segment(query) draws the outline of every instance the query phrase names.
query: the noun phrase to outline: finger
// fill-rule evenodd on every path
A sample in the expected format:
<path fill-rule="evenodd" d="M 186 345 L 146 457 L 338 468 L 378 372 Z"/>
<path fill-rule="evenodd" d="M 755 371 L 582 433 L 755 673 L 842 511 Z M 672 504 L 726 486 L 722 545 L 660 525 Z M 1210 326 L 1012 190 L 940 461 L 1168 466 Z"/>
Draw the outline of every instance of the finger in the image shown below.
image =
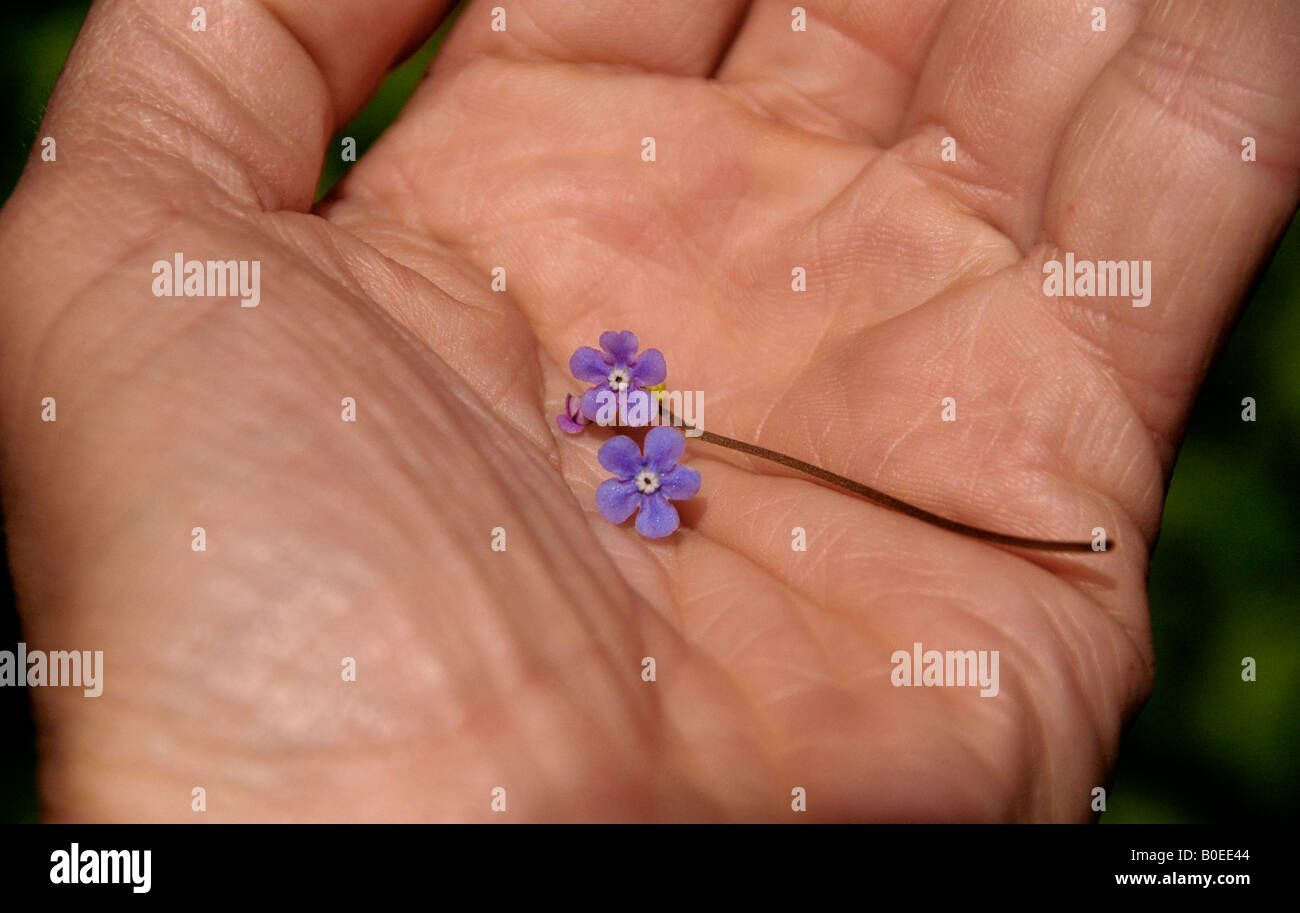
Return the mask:
<path fill-rule="evenodd" d="M 440 54 L 439 67 L 456 67 L 483 56 L 526 61 L 551 60 L 572 63 L 617 65 L 677 75 L 706 75 L 713 70 L 736 29 L 749 0 L 657 0 L 653 4 L 634 0 L 589 0 L 583 3 L 561 0 L 472 0 L 462 13 Z"/>
<path fill-rule="evenodd" d="M 311 203 L 326 143 L 334 129 L 360 105 L 413 34 L 429 30 L 448 0 L 389 0 L 363 5 L 310 3 L 306 0 L 270 0 L 263 4 L 218 0 L 202 5 L 203 16 L 166 0 L 118 0 L 94 6 L 52 97 L 43 132 L 57 137 L 65 173 L 113 157 L 121 162 L 113 175 L 175 186 L 197 184 L 224 192 L 242 206 L 306 209 Z M 80 172 L 96 183 L 104 174 Z"/>
<path fill-rule="evenodd" d="M 1250 283 L 1295 210 L 1300 184 L 1300 9 L 1289 0 L 1244 4 L 1228 0 L 1200 0 L 1154 6 L 1124 51 L 1105 69 L 1070 125 L 1045 206 L 1044 227 L 1054 246 L 1044 256 L 1151 261 L 1150 306 L 1134 308 L 1132 296 L 1055 298 L 1063 321 L 1106 358 L 1170 459 L 1195 390 Z M 1245 161 L 1244 137 L 1254 138 L 1256 161 Z"/>
<path fill-rule="evenodd" d="M 264 4 L 300 43 L 316 64 L 330 92 L 337 125 L 342 125 L 369 99 L 387 71 L 432 33 L 454 0 L 383 0 L 379 3 L 321 3 L 316 0 L 262 0 Z"/>
<path fill-rule="evenodd" d="M 892 144 L 949 0 L 917 0 L 902 5 L 894 0 L 871 0 L 855 3 L 807 2 L 796 8 L 779 0 L 758 0 L 751 7 L 741 29 L 716 74 L 719 81 L 740 90 L 766 112 L 789 124 L 843 138 L 886 146 Z"/>
<path fill-rule="evenodd" d="M 983 0 L 956 0 L 941 28 L 903 126 L 904 141 L 900 151 L 964 204 L 1008 235 L 1024 251 L 1037 239 L 1043 196 L 1057 145 L 1070 117 L 1094 79 L 1136 27 L 1140 13 L 1134 2 L 1105 3 L 1104 31 L 1095 31 L 1094 3 L 1077 0 L 1011 0 L 991 5 Z M 943 155 L 945 138 L 955 140 L 951 160 Z"/>
<path fill-rule="evenodd" d="M 24 307 L 1 308 L 0 361 L 10 368 L 40 338 L 62 304 L 89 289 L 130 252 L 168 234 L 185 216 L 245 215 L 284 209 L 305 210 L 311 205 L 326 143 L 337 126 L 364 98 L 412 34 L 428 27 L 446 1 L 387 0 L 366 6 L 380 26 L 358 30 L 355 15 L 331 3 L 328 10 L 302 0 L 277 0 L 269 5 L 225 0 L 203 3 L 201 19 L 193 7 L 160 0 L 117 0 L 96 5 L 90 12 L 51 99 L 40 133 L 54 142 L 54 159 L 41 157 L 49 147 L 37 142 L 24 176 L 0 219 L 0 247 L 24 253 L 11 262 L 40 258 L 53 247 L 75 242 L 78 254 L 54 275 L 5 268 L 0 275 L 6 297 Z"/>

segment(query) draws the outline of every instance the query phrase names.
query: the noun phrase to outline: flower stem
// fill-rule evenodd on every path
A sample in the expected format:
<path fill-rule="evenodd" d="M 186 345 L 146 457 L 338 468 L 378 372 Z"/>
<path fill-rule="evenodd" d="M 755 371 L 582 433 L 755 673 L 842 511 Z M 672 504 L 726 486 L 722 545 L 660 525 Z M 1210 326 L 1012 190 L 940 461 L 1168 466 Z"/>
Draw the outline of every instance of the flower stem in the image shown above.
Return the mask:
<path fill-rule="evenodd" d="M 966 536 L 1004 546 L 1044 551 L 1088 552 L 1095 551 L 1091 541 L 1071 541 L 1049 540 L 1009 535 L 962 523 L 928 511 L 876 489 L 786 454 L 697 428 L 677 418 L 664 403 L 660 412 L 672 422 L 686 429 L 699 431 L 699 440 L 777 463 L 864 498 L 877 504 L 934 526 Z M 1107 542 L 1107 551 L 1115 548 L 1115 543 L 1113 539 Z"/>

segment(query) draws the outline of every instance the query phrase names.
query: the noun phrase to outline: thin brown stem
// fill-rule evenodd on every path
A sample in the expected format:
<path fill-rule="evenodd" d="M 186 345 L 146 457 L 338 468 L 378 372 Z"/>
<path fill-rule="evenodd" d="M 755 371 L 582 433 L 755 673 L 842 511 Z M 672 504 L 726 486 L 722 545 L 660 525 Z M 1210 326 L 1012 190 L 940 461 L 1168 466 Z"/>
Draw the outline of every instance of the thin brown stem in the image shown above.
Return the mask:
<path fill-rule="evenodd" d="M 826 483 L 860 496 L 877 504 L 934 526 L 976 539 L 1011 547 L 1044 551 L 1090 552 L 1095 550 L 1091 541 L 1072 541 L 1048 540 L 1010 535 L 989 530 L 956 521 L 923 509 L 871 487 L 783 453 L 704 430 L 695 428 L 675 416 L 666 404 L 661 404 L 661 413 L 674 424 L 699 432 L 698 440 L 771 461 L 798 471 Z M 1114 549 L 1114 539 L 1108 541 L 1106 550 Z"/>

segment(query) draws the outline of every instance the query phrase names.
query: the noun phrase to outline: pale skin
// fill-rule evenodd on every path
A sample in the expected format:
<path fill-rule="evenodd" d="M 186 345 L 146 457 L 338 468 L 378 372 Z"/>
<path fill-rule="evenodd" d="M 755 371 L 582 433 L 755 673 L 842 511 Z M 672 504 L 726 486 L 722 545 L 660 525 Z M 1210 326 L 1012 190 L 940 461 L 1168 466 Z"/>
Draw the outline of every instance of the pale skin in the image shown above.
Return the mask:
<path fill-rule="evenodd" d="M 43 812 L 48 820 L 1086 820 L 1117 759 L 1120 731 L 1150 693 L 1154 672 L 1144 580 L 1173 460 L 1194 395 L 1250 284 L 1296 207 L 1300 138 L 1300 12 L 1289 2 L 1107 3 L 1107 31 L 1094 33 L 1087 3 L 808 3 L 808 31 L 790 30 L 790 4 L 725 0 L 471 2 L 402 116 L 319 207 L 311 199 L 332 133 L 362 106 L 388 66 L 438 23 L 445 3 L 207 2 L 207 32 L 189 30 L 189 4 L 119 0 L 94 8 L 37 134 L 57 138 L 57 162 L 33 161 L 0 218 L 0 368 L 4 507 L 24 637 L 32 648 L 104 650 L 104 695 L 34 688 Z M 1018 553 L 942 531 L 756 461 L 691 441 L 686 459 L 705 479 L 674 537 L 651 542 L 595 513 L 600 430 L 569 438 L 553 424 L 569 391 L 568 354 L 606 330 L 630 329 L 666 354 L 670 388 L 704 391 L 706 427 L 797 456 L 968 524 L 1039 538 L 1088 539 L 1099 526 L 1121 544 L 1105 554 Z M 189 257 L 261 259 L 262 302 L 152 297 L 150 265 L 179 251 Z M 1044 297 L 1041 263 L 1069 250 L 1079 258 L 1152 260 L 1153 300 Z M 892 652 L 928 648 L 1000 650 L 1000 692 L 891 686 Z M 507 32 L 490 30 L 493 5 L 507 7 Z M 39 420 L 45 396 L 57 399 L 57 422 Z M 507 268 L 507 291 L 490 290 L 494 266 Z M 792 268 L 807 270 L 807 292 L 790 290 Z M 957 422 L 940 421 L 943 397 L 956 399 Z M 342 397 L 356 399 L 357 422 L 341 421 Z M 807 790 L 807 813 L 791 811 L 793 788 Z M 1244 136 L 1257 139 L 1257 162 L 1242 162 Z M 496 786 L 507 788 L 507 812 L 490 810 Z"/>

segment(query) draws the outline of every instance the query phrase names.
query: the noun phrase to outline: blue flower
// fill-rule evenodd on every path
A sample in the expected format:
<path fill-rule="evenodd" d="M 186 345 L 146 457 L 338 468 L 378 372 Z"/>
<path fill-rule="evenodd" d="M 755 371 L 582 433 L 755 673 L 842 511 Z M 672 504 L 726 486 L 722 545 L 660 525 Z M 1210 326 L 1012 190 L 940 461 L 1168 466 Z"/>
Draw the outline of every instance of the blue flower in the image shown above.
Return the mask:
<path fill-rule="evenodd" d="M 603 517 L 613 523 L 621 523 L 639 510 L 635 528 L 649 538 L 661 538 L 674 533 L 680 522 L 677 510 L 669 501 L 689 499 L 697 493 L 701 484 L 700 474 L 691 468 L 675 465 L 685 451 L 685 439 L 681 431 L 668 425 L 651 429 L 645 438 L 645 456 L 630 437 L 618 436 L 606 442 L 598 452 L 599 463 L 617 477 L 601 483 L 596 492 L 596 503 Z"/>
<path fill-rule="evenodd" d="M 616 332 L 608 331 L 600 335 L 601 352 L 586 345 L 576 350 L 570 360 L 570 369 L 575 379 L 594 384 L 581 396 L 581 413 L 589 421 L 607 425 L 642 426 L 650 424 L 657 411 L 657 402 L 647 389 L 662 384 L 666 378 L 666 361 L 658 349 L 648 349 L 638 354 L 639 343 L 635 334 L 629 331 Z M 560 424 L 567 431 L 577 424 L 570 413 Z"/>
<path fill-rule="evenodd" d="M 570 394 L 566 394 L 565 413 L 556 417 L 556 421 L 559 427 L 567 433 L 572 434 L 580 433 L 588 423 L 587 419 L 582 413 L 580 399 Z"/>

